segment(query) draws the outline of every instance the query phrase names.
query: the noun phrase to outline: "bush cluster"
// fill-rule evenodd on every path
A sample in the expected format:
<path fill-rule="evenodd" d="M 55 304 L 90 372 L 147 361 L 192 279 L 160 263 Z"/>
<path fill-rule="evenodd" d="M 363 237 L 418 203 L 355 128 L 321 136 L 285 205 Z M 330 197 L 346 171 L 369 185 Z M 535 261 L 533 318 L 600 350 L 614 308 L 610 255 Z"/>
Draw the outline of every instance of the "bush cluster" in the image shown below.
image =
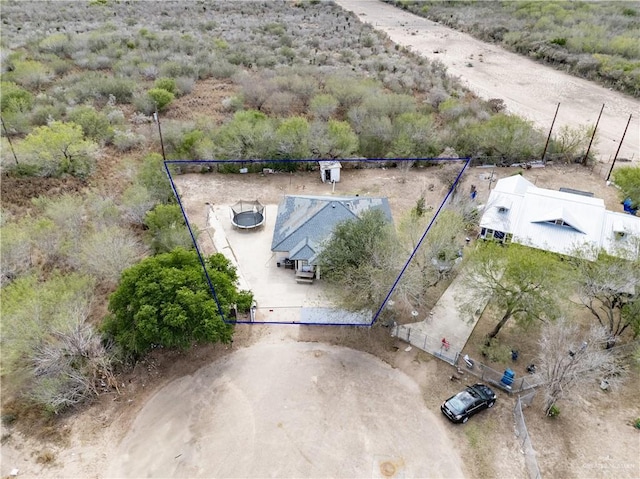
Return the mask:
<path fill-rule="evenodd" d="M 532 57 L 581 77 L 596 81 L 636 97 L 640 96 L 640 49 L 638 19 L 640 12 L 637 4 L 629 5 L 617 2 L 564 2 L 560 1 L 542 2 L 453 2 L 393 0 L 386 1 L 438 22 L 469 33 L 482 40 L 497 43 L 517 53 Z"/>

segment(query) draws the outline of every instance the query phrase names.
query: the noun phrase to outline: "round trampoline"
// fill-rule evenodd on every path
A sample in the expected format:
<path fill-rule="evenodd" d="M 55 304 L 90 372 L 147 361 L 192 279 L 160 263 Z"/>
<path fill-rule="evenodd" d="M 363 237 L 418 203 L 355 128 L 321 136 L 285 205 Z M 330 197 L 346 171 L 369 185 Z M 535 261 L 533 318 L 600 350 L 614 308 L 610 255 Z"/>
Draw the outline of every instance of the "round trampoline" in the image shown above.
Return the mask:
<path fill-rule="evenodd" d="M 256 201 L 240 201 L 231 207 L 232 219 L 232 225 L 240 229 L 252 229 L 260 227 L 265 222 L 265 208 L 259 201 L 255 200 Z"/>

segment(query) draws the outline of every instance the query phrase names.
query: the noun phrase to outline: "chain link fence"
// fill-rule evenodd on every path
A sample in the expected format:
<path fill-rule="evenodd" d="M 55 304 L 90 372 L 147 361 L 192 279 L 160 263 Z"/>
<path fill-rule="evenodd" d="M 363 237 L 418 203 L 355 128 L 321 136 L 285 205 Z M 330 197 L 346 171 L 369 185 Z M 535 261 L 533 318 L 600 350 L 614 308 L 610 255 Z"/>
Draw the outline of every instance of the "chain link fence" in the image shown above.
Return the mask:
<path fill-rule="evenodd" d="M 480 362 L 474 361 L 473 367 L 467 367 L 467 372 L 479 378 L 483 381 L 498 387 L 506 392 L 510 394 L 531 390 L 543 384 L 542 377 L 538 374 L 532 374 L 518 378 L 514 377 L 512 384 L 507 384 L 503 382 L 504 372 L 500 372 Z"/>
<path fill-rule="evenodd" d="M 518 440 L 525 457 L 525 465 L 530 479 L 541 479 L 541 473 L 537 461 L 536 454 L 531 441 L 526 425 L 522 408 L 530 406 L 536 393 L 534 390 L 523 396 L 518 395 L 514 409 L 514 414 L 516 429 L 516 436 Z"/>
<path fill-rule="evenodd" d="M 431 337 L 414 328 L 395 324 L 392 330 L 392 336 L 396 337 L 435 356 L 452 365 L 456 364 L 460 355 L 460 351 L 454 348 L 447 343 L 445 344 L 442 340 Z"/>

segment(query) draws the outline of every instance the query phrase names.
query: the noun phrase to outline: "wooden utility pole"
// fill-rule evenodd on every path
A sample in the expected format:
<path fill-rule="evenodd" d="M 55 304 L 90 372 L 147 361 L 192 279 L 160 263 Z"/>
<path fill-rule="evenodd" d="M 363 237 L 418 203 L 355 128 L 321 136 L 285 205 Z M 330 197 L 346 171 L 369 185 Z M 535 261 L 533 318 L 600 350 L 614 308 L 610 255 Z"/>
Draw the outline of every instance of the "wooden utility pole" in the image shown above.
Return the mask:
<path fill-rule="evenodd" d="M 616 152 L 606 179 L 606 181 L 609 181 L 612 172 L 616 161 L 623 142 L 629 125 L 632 118 L 632 114 L 630 114 L 629 118 L 624 131 L 618 147 Z"/>
<path fill-rule="evenodd" d="M 19 163 L 12 144 L 11 140 L 3 120 L 0 117 L 0 121 L 2 125 L 2 127 L 4 131 L 14 158 L 16 165 L 19 165 Z"/>
<path fill-rule="evenodd" d="M 596 134 L 597 128 L 603 111 L 605 106 L 605 104 L 603 104 L 601 109 L 597 120 L 595 125 L 594 130 L 589 143 L 588 148 L 584 157 L 582 164 L 584 167 L 587 163 L 588 155 L 594 139 Z"/>
<path fill-rule="evenodd" d="M 558 103 L 552 122 L 548 135 L 544 149 L 541 160 L 544 164 L 545 157 L 550 140 L 554 124 L 555 124 L 556 118 L 559 110 L 560 104 L 561 103 Z"/>

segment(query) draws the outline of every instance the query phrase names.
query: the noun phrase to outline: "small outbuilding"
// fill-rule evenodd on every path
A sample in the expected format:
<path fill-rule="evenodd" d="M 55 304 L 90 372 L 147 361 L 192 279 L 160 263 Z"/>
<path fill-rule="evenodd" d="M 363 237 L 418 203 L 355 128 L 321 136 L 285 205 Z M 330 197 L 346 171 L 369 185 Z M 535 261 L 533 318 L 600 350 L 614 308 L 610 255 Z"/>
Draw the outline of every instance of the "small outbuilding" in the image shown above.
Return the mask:
<path fill-rule="evenodd" d="M 335 183 L 340 181 L 340 171 L 342 167 L 340 162 L 336 161 L 319 161 L 321 177 L 322 182 L 326 182 Z"/>

